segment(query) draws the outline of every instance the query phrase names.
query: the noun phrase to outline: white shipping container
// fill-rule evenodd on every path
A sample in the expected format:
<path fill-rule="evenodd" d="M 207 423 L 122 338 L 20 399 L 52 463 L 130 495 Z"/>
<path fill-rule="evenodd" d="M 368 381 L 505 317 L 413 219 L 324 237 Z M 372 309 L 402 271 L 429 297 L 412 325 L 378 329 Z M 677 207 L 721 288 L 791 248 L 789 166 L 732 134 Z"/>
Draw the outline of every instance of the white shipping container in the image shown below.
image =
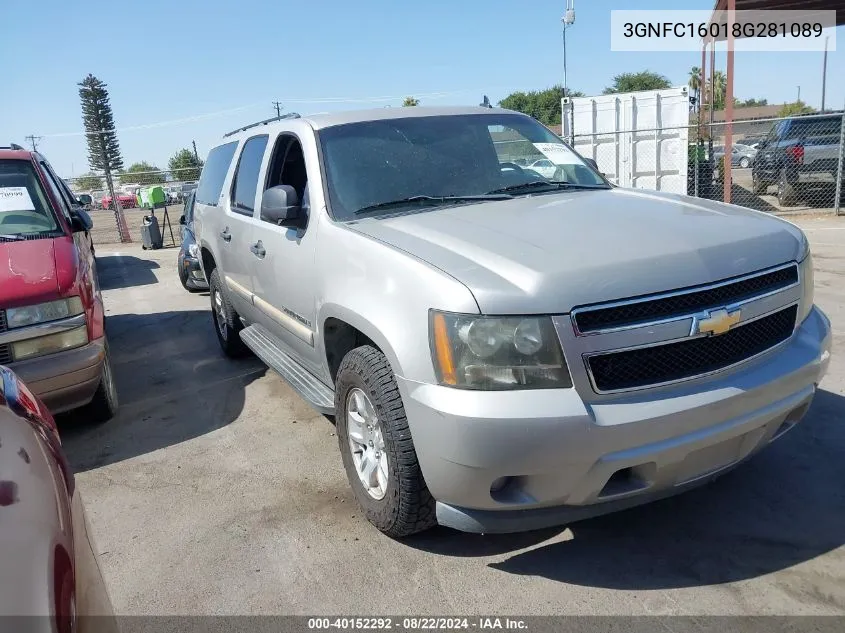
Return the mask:
<path fill-rule="evenodd" d="M 600 170 L 613 183 L 621 186 L 687 194 L 687 182 L 689 125 L 689 96 L 687 86 L 670 89 L 606 95 L 562 100 L 563 120 L 563 138 L 569 142 L 574 131 L 574 147 L 582 156 L 594 159 Z"/>

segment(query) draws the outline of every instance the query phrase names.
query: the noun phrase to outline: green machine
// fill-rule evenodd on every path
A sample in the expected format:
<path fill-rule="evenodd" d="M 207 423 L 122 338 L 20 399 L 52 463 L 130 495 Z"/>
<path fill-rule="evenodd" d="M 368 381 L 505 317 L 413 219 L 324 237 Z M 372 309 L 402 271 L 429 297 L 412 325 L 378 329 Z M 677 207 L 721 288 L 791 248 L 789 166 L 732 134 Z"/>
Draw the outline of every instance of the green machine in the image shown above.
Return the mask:
<path fill-rule="evenodd" d="M 161 186 L 151 186 L 153 187 L 142 188 L 138 194 L 138 205 L 142 208 L 152 209 L 164 207 L 166 203 L 166 196 L 164 190 Z"/>

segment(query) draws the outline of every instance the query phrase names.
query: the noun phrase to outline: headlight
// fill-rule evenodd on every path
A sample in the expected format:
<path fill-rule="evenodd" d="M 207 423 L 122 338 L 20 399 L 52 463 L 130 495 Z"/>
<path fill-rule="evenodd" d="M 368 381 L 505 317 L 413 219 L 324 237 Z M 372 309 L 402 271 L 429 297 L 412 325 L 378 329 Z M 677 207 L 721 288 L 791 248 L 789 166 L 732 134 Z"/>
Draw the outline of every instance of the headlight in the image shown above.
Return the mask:
<path fill-rule="evenodd" d="M 18 308 L 11 308 L 6 310 L 7 328 L 13 329 L 61 319 L 81 314 L 85 311 L 79 296 Z"/>
<path fill-rule="evenodd" d="M 188 252 L 190 256 L 196 259 L 199 257 L 199 248 L 197 243 L 191 243 L 188 247 Z"/>
<path fill-rule="evenodd" d="M 551 317 L 491 317 L 455 314 L 431 311 L 431 344 L 436 372 L 440 384 L 466 389 L 492 390 L 570 388 L 572 384 Z"/>
<path fill-rule="evenodd" d="M 801 282 L 801 295 L 797 325 L 800 325 L 809 314 L 812 309 L 814 301 L 814 285 L 813 262 L 812 256 L 808 251 L 802 262 L 799 265 L 799 278 Z"/>
<path fill-rule="evenodd" d="M 30 358 L 54 353 L 82 346 L 88 343 L 87 326 L 82 326 L 68 331 L 19 341 L 12 343 L 12 352 L 14 359 L 18 361 Z"/>

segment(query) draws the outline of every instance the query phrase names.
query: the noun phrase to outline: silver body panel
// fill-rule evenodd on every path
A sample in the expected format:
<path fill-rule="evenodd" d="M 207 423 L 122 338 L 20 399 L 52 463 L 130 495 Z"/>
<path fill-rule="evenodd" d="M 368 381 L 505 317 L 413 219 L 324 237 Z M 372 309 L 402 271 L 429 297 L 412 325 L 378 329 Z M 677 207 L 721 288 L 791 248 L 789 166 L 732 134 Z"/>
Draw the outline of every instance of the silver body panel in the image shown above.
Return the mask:
<path fill-rule="evenodd" d="M 234 168 L 230 166 L 219 207 L 196 204 L 197 242 L 220 269 L 238 311 L 247 321 L 259 323 L 280 341 L 279 349 L 332 389 L 323 333 L 327 319 L 343 320 L 374 342 L 387 356 L 398 382 L 423 474 L 437 502 L 440 523 L 475 531 L 510 531 L 559 522 L 673 493 L 735 465 L 787 430 L 801 418 L 828 363 L 831 331 L 826 317 L 815 307 L 787 340 L 743 363 L 680 382 L 620 393 L 598 393 L 584 362 L 591 355 L 691 338 L 698 315 L 689 314 L 588 335 L 577 332 L 570 314 L 586 307 L 714 283 L 796 263 L 803 259 L 804 237 L 795 225 L 753 210 L 670 194 L 632 190 L 572 191 L 343 222 L 334 221 L 327 208 L 317 135 L 323 127 L 379 118 L 490 113 L 478 108 L 408 108 L 325 115 L 279 121 L 226 138 L 241 142 L 259 133 L 270 135 L 259 182 L 263 182 L 276 135 L 291 132 L 301 140 L 308 175 L 309 217 L 306 230 L 286 229 L 234 213 L 226 206 Z M 438 385 L 429 344 L 429 311 L 433 309 L 464 314 L 551 314 L 573 381 L 571 389 L 493 392 L 467 391 Z M 740 325 L 802 301 L 802 279 L 798 283 L 742 301 Z M 632 469 L 631 489 L 620 493 L 609 481 L 619 469 Z M 495 499 L 489 489 L 498 477 L 510 477 L 515 484 Z M 260 239 L 268 254 L 257 259 L 247 247 Z M 224 245 L 219 236 L 225 226 L 241 234 Z"/>

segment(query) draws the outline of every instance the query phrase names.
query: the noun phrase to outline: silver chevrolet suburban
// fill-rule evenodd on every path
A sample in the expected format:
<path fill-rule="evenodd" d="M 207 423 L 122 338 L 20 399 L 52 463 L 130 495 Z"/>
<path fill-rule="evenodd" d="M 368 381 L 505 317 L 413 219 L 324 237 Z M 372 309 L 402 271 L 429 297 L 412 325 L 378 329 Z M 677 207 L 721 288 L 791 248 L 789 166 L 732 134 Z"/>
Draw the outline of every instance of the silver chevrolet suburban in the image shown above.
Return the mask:
<path fill-rule="evenodd" d="M 800 422 L 829 363 L 830 322 L 813 303 L 813 268 L 807 238 L 793 224 L 753 210 L 676 195 L 612 187 L 596 170 L 544 126 L 528 116 L 500 109 L 415 107 L 281 117 L 230 132 L 209 154 L 196 193 L 195 223 L 204 273 L 209 281 L 213 324 L 223 352 L 233 357 L 252 350 L 318 410 L 335 418 L 342 459 L 352 488 L 368 519 L 380 530 L 397 538 L 440 524 L 469 532 L 512 532 L 555 525 L 644 503 L 705 483 L 759 451 Z M 546 160 L 555 168 L 541 173 L 530 166 Z"/>

